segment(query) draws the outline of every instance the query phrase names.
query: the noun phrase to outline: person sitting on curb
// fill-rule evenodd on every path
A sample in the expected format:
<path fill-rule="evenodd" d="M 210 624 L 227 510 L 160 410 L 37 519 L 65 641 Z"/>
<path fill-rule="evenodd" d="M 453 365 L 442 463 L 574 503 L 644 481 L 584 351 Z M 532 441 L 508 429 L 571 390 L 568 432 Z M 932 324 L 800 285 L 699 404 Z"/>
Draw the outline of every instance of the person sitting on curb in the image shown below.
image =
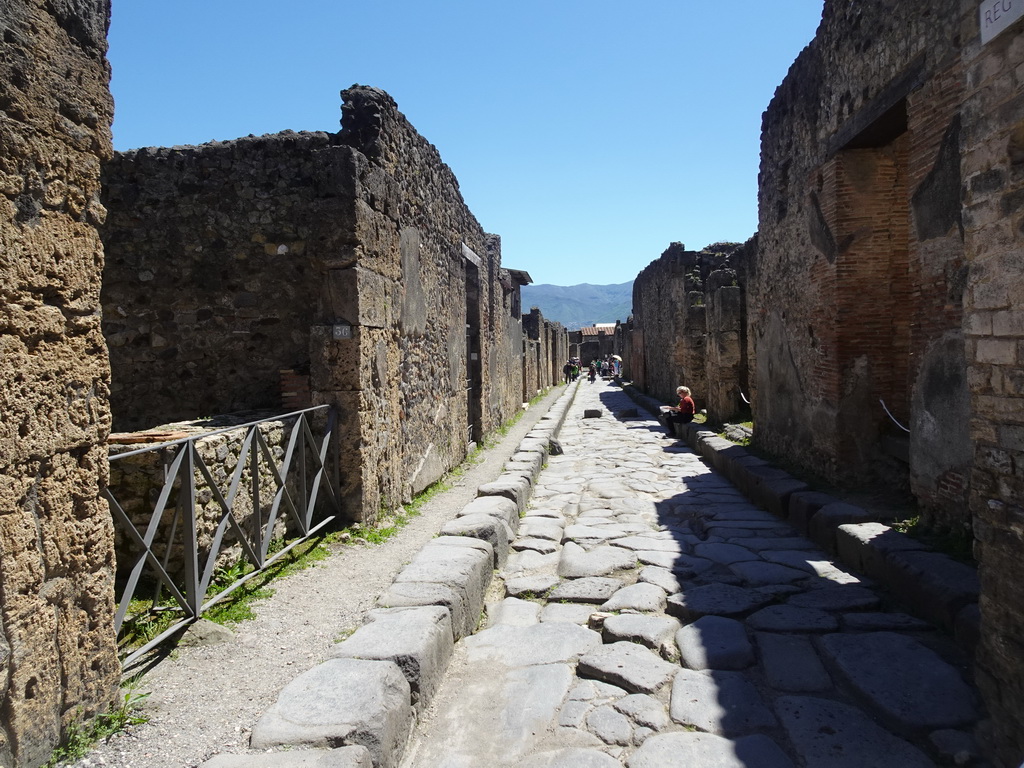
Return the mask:
<path fill-rule="evenodd" d="M 684 424 L 689 423 L 693 420 L 695 413 L 695 404 L 691 397 L 691 390 L 685 386 L 679 386 L 676 391 L 680 399 L 678 406 L 662 406 L 658 419 L 668 432 L 668 436 L 675 438 L 675 424 Z"/>

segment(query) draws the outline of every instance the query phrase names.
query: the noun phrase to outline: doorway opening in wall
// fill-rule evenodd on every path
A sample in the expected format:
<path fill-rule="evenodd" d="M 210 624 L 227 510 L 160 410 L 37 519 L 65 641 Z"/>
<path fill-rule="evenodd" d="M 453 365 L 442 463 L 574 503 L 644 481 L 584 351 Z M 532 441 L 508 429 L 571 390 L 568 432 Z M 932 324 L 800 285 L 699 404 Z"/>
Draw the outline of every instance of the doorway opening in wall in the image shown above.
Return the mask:
<path fill-rule="evenodd" d="M 467 403 L 467 444 L 479 442 L 482 438 L 482 372 L 481 349 L 480 277 L 478 265 L 466 258 L 465 265 L 466 316 L 465 320 L 466 338 L 466 379 L 465 384 Z"/>
<path fill-rule="evenodd" d="M 887 485 L 904 488 L 909 484 L 909 468 L 906 462 L 906 434 L 897 428 L 879 401 L 902 423 L 910 423 L 910 353 L 913 300 L 910 271 L 911 235 L 906 99 L 901 99 L 856 135 L 833 157 L 836 236 L 837 351 L 840 375 L 839 392 L 840 459 L 856 472 L 866 472 Z"/>

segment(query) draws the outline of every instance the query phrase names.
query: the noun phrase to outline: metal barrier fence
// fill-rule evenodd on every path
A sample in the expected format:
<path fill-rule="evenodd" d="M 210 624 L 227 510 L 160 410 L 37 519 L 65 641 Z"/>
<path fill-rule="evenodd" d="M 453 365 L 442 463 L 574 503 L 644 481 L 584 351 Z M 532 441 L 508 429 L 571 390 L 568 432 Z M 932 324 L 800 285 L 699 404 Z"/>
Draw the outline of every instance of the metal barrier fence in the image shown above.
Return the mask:
<path fill-rule="evenodd" d="M 338 476 L 336 412 L 327 406 L 320 406 L 110 456 L 111 464 L 144 454 L 161 452 L 164 480 L 151 511 L 133 519 L 109 487 L 103 490 L 112 512 L 115 528 L 132 551 L 132 563 L 119 555 L 115 623 L 119 645 L 124 646 L 124 628 L 141 618 L 170 613 L 174 618 L 159 634 L 123 656 L 122 664 L 126 667 L 182 628 L 341 515 Z M 196 444 L 214 437 L 244 430 L 236 462 L 225 491 L 226 472 L 203 457 Z M 241 556 L 254 569 L 228 584 L 218 584 L 216 594 L 210 594 L 222 549 L 228 541 L 241 548 Z M 280 464 L 260 427 L 293 420 Z M 286 546 L 271 554 L 271 544 L 281 535 L 282 523 L 296 535 Z M 215 518 L 197 516 L 197 494 L 201 494 L 215 510 Z M 260 481 L 269 477 L 271 488 Z M 200 537 L 200 521 L 205 529 Z"/>

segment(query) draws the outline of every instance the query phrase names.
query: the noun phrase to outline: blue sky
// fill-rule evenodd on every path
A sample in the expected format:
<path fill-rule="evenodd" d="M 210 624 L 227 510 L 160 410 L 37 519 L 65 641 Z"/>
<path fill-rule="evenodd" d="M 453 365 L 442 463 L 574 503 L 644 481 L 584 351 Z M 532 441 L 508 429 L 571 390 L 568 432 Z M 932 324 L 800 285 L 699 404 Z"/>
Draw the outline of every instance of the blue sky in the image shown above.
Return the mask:
<path fill-rule="evenodd" d="M 485 229 L 502 236 L 504 266 L 528 271 L 537 284 L 606 284 L 630 281 L 674 240 L 696 249 L 719 240 L 745 240 L 757 229 L 756 190 L 761 115 L 796 55 L 812 38 L 821 15 L 822 0 L 650 0 L 628 4 L 606 0 L 415 0 L 174 0 L 113 0 L 109 55 L 115 104 L 115 149 L 200 143 L 285 130 L 338 130 L 341 89 L 358 82 L 387 90 L 418 131 L 434 144 L 458 178 L 464 198 Z"/>

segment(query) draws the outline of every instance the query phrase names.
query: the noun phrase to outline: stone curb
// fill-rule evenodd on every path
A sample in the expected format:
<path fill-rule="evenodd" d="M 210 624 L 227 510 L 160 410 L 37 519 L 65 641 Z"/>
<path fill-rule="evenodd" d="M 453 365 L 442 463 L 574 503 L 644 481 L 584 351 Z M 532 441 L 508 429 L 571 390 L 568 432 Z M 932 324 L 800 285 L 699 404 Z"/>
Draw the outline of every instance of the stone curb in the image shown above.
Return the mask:
<path fill-rule="evenodd" d="M 252 747 L 265 749 L 288 744 L 310 747 L 361 745 L 367 749 L 358 753 L 314 752 L 323 765 L 372 765 L 376 768 L 399 765 L 418 713 L 428 706 L 446 671 L 456 641 L 476 631 L 494 569 L 503 565 L 528 500 L 580 384 L 571 384 L 523 440 L 497 479 L 478 488 L 478 496 L 442 527 L 441 536 L 428 543 L 399 574 L 357 631 L 331 651 L 331 658 L 293 680 L 254 727 Z M 321 765 L 298 757 L 302 752 L 283 752 L 279 762 L 271 758 L 267 765 Z M 307 695 L 323 696 L 330 692 L 329 712 L 303 702 Z M 388 695 L 368 695 L 365 688 L 386 690 Z M 355 688 L 347 676 L 361 675 Z M 361 721 L 355 723 L 351 711 L 357 710 Z"/>
<path fill-rule="evenodd" d="M 961 648 L 971 655 L 979 637 L 978 610 L 979 589 L 976 568 L 930 550 L 926 545 L 879 522 L 865 509 L 812 489 L 808 485 L 746 450 L 695 423 L 676 426 L 676 434 L 713 467 L 724 475 L 754 503 L 780 517 L 846 565 L 885 586 L 909 612 L 949 631 Z M 628 386 L 629 396 L 652 414 L 656 414 L 662 403 Z"/>

